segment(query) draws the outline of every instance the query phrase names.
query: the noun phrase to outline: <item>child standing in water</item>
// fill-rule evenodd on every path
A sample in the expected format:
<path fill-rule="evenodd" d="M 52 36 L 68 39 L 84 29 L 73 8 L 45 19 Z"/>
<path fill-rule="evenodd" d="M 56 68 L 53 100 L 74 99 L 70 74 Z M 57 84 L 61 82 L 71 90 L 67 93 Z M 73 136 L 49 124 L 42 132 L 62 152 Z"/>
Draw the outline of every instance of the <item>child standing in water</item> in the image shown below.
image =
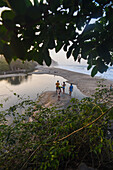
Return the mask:
<path fill-rule="evenodd" d="M 57 90 L 58 97 L 58 101 L 60 101 L 60 97 L 61 89 L 59 86 Z"/>
<path fill-rule="evenodd" d="M 71 96 L 73 89 L 73 87 L 72 82 L 69 87 L 69 95 Z"/>

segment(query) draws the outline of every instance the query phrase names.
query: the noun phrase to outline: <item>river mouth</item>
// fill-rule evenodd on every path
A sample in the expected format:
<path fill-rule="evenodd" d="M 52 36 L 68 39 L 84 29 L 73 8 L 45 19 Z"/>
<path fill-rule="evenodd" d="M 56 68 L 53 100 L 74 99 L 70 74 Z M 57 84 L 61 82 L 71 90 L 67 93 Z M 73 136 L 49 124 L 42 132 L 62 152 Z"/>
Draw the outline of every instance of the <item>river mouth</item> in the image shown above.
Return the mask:
<path fill-rule="evenodd" d="M 55 91 L 55 84 L 58 79 L 61 85 L 65 80 L 66 84 L 66 93 L 69 94 L 69 83 L 66 82 L 67 80 L 60 76 L 51 75 L 47 74 L 30 74 L 26 75 L 24 74 L 18 75 L 18 74 L 14 76 L 12 75 L 7 77 L 1 78 L 0 79 L 0 103 L 4 104 L 3 105 L 3 108 L 1 108 L 0 107 L 1 111 L 7 109 L 12 106 L 16 104 L 21 101 L 18 101 L 18 96 L 21 96 L 21 100 L 22 98 L 23 100 L 28 98 L 32 100 L 37 100 L 38 96 L 44 92 L 47 91 Z M 81 99 L 85 97 L 87 97 L 86 96 L 82 94 L 78 88 L 74 85 L 74 89 L 72 95 L 72 97 L 74 97 L 80 100 Z"/>

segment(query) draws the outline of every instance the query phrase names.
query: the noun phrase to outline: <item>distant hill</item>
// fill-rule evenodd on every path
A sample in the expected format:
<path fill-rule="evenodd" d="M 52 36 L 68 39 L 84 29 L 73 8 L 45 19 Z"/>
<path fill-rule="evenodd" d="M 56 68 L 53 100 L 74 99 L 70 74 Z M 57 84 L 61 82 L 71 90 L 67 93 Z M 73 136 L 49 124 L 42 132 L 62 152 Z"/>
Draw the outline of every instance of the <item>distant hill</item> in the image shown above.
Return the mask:
<path fill-rule="evenodd" d="M 57 62 L 52 59 L 52 64 L 53 66 L 57 66 L 59 64 Z"/>

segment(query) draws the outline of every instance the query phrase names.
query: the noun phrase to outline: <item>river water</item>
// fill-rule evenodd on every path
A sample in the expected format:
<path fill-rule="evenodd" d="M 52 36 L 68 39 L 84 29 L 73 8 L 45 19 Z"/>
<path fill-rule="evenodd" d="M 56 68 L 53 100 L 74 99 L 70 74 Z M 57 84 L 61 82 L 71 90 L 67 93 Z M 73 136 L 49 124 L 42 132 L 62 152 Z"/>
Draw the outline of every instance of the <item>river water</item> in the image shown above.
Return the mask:
<path fill-rule="evenodd" d="M 11 106 L 12 106 L 19 103 L 17 102 L 20 102 L 17 96 L 18 95 L 19 95 L 23 98 L 20 100 L 23 100 L 29 98 L 35 100 L 37 100 L 38 96 L 42 93 L 46 91 L 55 91 L 55 84 L 58 79 L 62 85 L 63 81 L 65 81 L 66 83 L 66 93 L 69 93 L 68 88 L 69 90 L 69 83 L 67 83 L 65 79 L 59 76 L 57 76 L 46 74 L 32 74 L 24 75 L 26 74 L 22 74 L 20 75 L 14 75 L 16 76 L 10 75 L 5 78 L 0 78 L 0 103 L 4 104 L 3 105 L 3 108 L 0 108 L 1 111 L 7 109 Z M 80 99 L 84 98 L 85 96 L 80 92 L 78 88 L 74 85 L 74 88 L 72 96 L 73 97 Z M 14 95 L 15 94 L 17 95 Z"/>

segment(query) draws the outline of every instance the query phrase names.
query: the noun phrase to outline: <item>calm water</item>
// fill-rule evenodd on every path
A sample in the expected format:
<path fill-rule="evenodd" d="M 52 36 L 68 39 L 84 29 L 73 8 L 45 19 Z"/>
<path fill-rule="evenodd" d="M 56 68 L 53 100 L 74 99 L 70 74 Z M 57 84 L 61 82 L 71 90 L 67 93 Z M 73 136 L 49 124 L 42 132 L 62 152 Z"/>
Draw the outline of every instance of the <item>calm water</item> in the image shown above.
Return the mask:
<path fill-rule="evenodd" d="M 12 76 L 5 78 L 0 78 L 0 103 L 3 103 L 4 108 L 2 109 L 0 108 L 2 110 L 6 109 L 13 105 L 18 103 L 19 102 L 17 97 L 13 94 L 15 93 L 19 95 L 24 99 L 30 97 L 30 99 L 36 100 L 40 94 L 46 91 L 55 91 L 55 84 L 58 79 L 62 85 L 63 80 L 64 81 L 66 81 L 67 80 L 59 76 L 50 75 L 46 74 L 33 74 L 31 75 L 25 75 L 10 77 Z M 76 98 L 81 99 L 84 97 L 85 97 L 74 84 L 74 90 L 72 96 Z M 68 93 L 69 85 L 70 84 L 66 83 L 66 93 Z"/>

